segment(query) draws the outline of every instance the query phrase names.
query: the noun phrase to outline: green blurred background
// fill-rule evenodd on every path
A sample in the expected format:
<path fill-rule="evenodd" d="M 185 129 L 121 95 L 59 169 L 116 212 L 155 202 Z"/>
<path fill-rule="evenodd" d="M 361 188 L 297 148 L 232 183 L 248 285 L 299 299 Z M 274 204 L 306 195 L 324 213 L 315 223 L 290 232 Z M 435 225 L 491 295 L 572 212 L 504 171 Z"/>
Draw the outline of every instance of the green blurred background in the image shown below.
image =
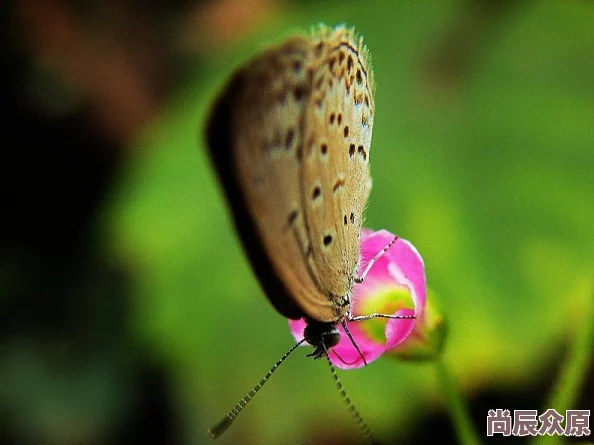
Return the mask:
<path fill-rule="evenodd" d="M 14 0 L 3 7 L 3 55 L 9 76 L 3 83 L 7 128 L 2 177 L 5 201 L 0 268 L 0 444 L 210 443 L 205 430 L 238 401 L 292 343 L 286 321 L 266 301 L 244 255 L 203 145 L 203 126 L 209 107 L 233 69 L 263 47 L 318 23 L 354 25 L 371 51 L 376 81 L 376 109 L 371 167 L 374 185 L 367 213 L 367 227 L 387 229 L 413 242 L 424 257 L 428 283 L 449 323 L 443 360 L 451 367 L 469 403 L 479 437 L 484 437 L 487 409 L 543 409 L 577 326 L 592 313 L 594 278 L 594 4 L 586 1 L 518 1 L 488 0 L 401 2 L 231 1 L 70 1 Z M 362 443 L 361 435 L 336 391 L 325 363 L 304 359 L 305 348 L 289 359 L 219 442 L 249 444 Z M 344 385 L 371 428 L 384 442 L 455 441 L 433 365 L 382 359 L 363 369 L 339 373 Z M 594 409 L 591 370 L 576 409 Z"/>

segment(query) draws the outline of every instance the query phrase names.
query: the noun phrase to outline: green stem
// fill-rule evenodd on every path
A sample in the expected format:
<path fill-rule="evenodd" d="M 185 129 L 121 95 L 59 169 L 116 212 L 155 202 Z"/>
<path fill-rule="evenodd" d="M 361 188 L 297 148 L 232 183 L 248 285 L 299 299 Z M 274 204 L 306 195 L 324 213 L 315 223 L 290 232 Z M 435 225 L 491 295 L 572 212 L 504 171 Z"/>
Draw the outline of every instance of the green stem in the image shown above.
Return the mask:
<path fill-rule="evenodd" d="M 585 299 L 585 303 L 581 308 L 582 312 L 575 336 L 569 347 L 567 358 L 561 366 L 560 374 L 548 399 L 542 407 L 542 412 L 549 408 L 555 408 L 564 417 L 567 409 L 582 409 L 586 408 L 576 406 L 583 387 L 589 375 L 589 368 L 594 348 L 594 292 L 590 291 L 593 297 Z M 534 439 L 532 443 L 536 445 L 551 445 L 565 443 L 564 436 L 553 436 L 543 435 Z"/>
<path fill-rule="evenodd" d="M 475 432 L 470 419 L 468 408 L 458 386 L 454 375 L 441 357 L 435 363 L 439 383 L 443 392 L 457 436 L 458 443 L 465 445 L 479 445 L 481 442 Z"/>

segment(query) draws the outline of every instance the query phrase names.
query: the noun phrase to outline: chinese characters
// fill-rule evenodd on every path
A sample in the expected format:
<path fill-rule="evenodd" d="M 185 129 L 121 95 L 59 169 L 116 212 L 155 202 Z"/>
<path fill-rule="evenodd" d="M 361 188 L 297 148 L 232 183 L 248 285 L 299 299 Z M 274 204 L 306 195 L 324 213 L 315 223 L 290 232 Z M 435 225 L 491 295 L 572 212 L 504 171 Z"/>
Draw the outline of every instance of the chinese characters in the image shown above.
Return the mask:
<path fill-rule="evenodd" d="M 491 436 L 499 434 L 506 436 L 515 436 L 560 435 L 581 437 L 590 435 L 591 431 L 589 427 L 589 422 L 590 410 L 567 410 L 565 417 L 557 412 L 557 410 L 550 408 L 539 416 L 537 410 L 515 410 L 512 417 L 509 410 L 495 409 L 497 410 L 489 410 L 487 418 L 487 436 Z M 565 426 L 562 425 L 565 418 Z"/>

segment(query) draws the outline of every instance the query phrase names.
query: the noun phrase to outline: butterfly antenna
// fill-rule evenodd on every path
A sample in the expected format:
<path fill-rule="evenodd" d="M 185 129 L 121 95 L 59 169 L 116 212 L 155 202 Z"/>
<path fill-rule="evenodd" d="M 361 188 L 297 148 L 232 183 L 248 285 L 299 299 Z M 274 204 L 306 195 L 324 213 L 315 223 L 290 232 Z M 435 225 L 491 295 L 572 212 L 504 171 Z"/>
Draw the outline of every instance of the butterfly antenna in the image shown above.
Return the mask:
<path fill-rule="evenodd" d="M 243 397 L 220 421 L 208 430 L 208 432 L 212 439 L 216 439 L 226 431 L 231 425 L 235 419 L 243 409 L 263 386 L 277 369 L 289 356 L 293 351 L 305 341 L 305 339 L 303 339 L 294 345 L 276 362 L 262 379 L 252 388 L 250 392 Z"/>
<path fill-rule="evenodd" d="M 347 406 L 353 415 L 357 424 L 361 430 L 364 436 L 368 438 L 371 444 L 375 445 L 379 445 L 379 442 L 377 442 L 368 426 L 365 422 L 353 403 L 347 394 L 337 374 L 335 369 L 330 360 L 327 352 L 326 356 L 331 372 L 332 376 L 336 386 Z"/>

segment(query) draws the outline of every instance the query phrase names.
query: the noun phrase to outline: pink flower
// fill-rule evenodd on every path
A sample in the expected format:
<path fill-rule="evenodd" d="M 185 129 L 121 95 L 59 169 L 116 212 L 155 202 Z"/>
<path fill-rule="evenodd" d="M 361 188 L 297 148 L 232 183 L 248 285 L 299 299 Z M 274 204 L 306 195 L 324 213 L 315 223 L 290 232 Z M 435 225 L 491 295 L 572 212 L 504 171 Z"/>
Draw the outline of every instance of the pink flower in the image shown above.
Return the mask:
<path fill-rule="evenodd" d="M 374 313 L 394 315 L 415 315 L 417 319 L 395 319 L 375 318 L 370 320 L 354 322 L 347 322 L 348 328 L 368 363 L 378 358 L 385 352 L 397 351 L 399 347 L 409 336 L 417 324 L 423 325 L 426 301 L 426 283 L 423 260 L 413 245 L 404 239 L 399 238 L 373 265 L 363 283 L 354 285 L 352 298 L 353 316 L 365 315 Z M 331 361 L 337 368 L 348 369 L 363 367 L 364 362 L 339 323 L 338 328 L 341 334 L 340 342 L 329 353 Z M 375 232 L 366 229 L 362 231 L 360 275 L 368 262 L 394 239 L 394 235 L 384 230 Z M 290 330 L 297 341 L 301 341 L 306 323 L 302 320 L 289 320 Z"/>

